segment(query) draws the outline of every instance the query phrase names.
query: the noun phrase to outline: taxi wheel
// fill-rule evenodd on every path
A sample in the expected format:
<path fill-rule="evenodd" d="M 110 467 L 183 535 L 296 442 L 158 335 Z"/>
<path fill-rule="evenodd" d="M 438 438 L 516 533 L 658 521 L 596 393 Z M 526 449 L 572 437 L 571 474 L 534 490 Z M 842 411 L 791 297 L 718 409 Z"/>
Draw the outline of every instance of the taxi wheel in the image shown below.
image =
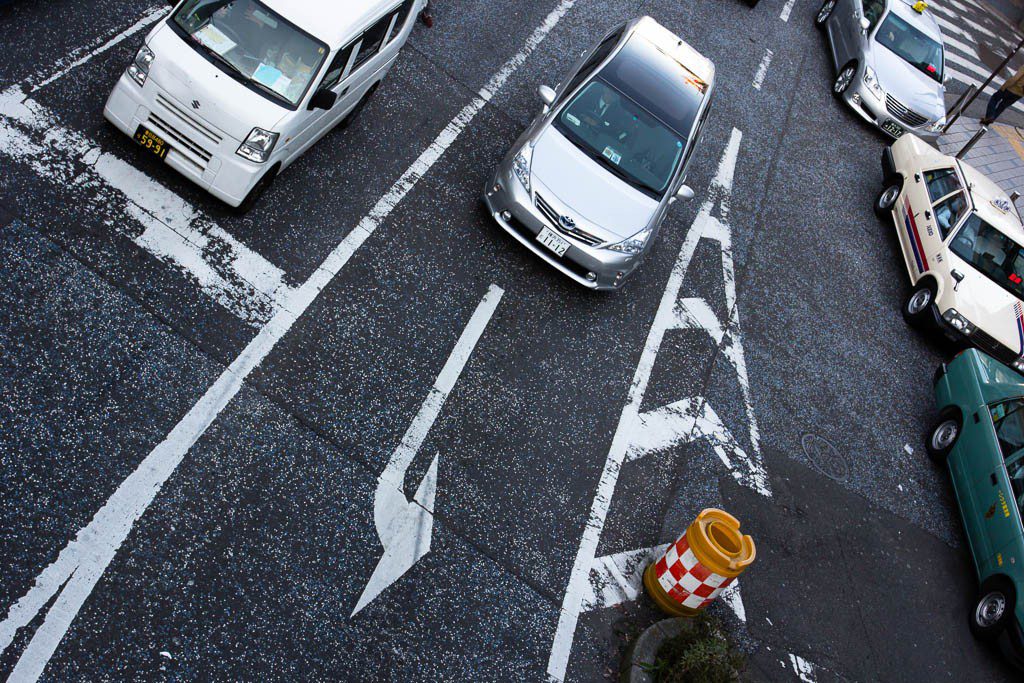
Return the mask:
<path fill-rule="evenodd" d="M 1004 576 L 995 576 L 985 580 L 979 590 L 978 597 L 969 614 L 969 624 L 972 634 L 980 640 L 991 641 L 998 637 L 1008 625 L 1009 621 L 1013 617 L 1015 608 L 1015 591 L 1013 583 Z"/>
<path fill-rule="evenodd" d="M 824 29 L 825 25 L 830 17 L 837 3 L 837 0 L 825 0 L 818 13 L 816 14 L 814 22 L 816 27 L 820 29 Z"/>
<path fill-rule="evenodd" d="M 835 97 L 841 99 L 852 83 L 856 76 L 857 70 L 857 66 L 856 62 L 850 62 L 843 67 L 836 76 L 832 88 L 832 92 Z"/>
<path fill-rule="evenodd" d="M 876 200 L 874 206 L 874 210 L 877 216 L 881 219 L 888 219 L 892 217 L 892 211 L 895 204 L 901 193 L 901 186 L 898 184 L 893 184 L 886 187 L 881 191 Z"/>
<path fill-rule="evenodd" d="M 923 327 L 931 315 L 931 307 L 935 298 L 935 289 L 929 280 L 918 285 L 906 300 L 902 308 L 903 317 L 908 324 L 915 327 Z"/>
<path fill-rule="evenodd" d="M 950 452 L 958 440 L 962 426 L 961 422 L 955 414 L 947 413 L 925 434 L 925 447 L 928 457 L 937 464 L 944 464 Z"/>

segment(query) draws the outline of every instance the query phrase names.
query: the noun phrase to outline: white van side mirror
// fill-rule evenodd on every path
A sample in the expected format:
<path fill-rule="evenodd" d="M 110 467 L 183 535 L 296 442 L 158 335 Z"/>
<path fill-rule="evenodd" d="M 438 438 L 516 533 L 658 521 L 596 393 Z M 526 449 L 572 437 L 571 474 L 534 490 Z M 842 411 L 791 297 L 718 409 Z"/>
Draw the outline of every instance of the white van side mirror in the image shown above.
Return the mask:
<path fill-rule="evenodd" d="M 676 199 L 680 199 L 688 201 L 694 198 L 695 194 L 694 190 L 687 185 L 683 184 L 676 193 L 675 196 Z"/>
<path fill-rule="evenodd" d="M 554 103 L 556 96 L 555 92 L 550 86 L 542 85 L 538 87 L 537 93 L 546 107 L 550 107 Z"/>

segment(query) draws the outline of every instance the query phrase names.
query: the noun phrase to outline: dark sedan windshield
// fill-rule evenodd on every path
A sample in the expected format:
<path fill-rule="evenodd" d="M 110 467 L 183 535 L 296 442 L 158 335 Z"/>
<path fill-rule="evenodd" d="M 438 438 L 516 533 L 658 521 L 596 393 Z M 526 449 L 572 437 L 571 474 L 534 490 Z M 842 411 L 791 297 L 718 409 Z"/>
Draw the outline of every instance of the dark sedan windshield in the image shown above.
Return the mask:
<path fill-rule="evenodd" d="M 666 191 L 682 155 L 683 143 L 679 136 L 632 100 L 599 79 L 595 79 L 585 86 L 563 110 L 555 121 L 555 127 L 579 148 L 611 172 L 638 189 L 657 198 Z"/>
<path fill-rule="evenodd" d="M 949 247 L 954 253 L 1015 297 L 1024 301 L 1024 252 L 1019 244 L 983 220 L 975 213 L 968 217 Z"/>
<path fill-rule="evenodd" d="M 875 40 L 926 75 L 938 82 L 942 82 L 943 72 L 943 49 L 941 44 L 912 26 L 902 18 L 890 12 L 875 35 Z"/>

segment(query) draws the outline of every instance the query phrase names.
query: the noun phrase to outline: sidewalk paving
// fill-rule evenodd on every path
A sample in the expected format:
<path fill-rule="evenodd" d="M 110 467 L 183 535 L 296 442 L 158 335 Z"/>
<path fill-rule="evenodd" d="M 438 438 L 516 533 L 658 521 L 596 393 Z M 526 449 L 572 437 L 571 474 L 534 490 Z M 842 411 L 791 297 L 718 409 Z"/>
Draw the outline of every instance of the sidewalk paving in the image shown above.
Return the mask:
<path fill-rule="evenodd" d="M 964 160 L 998 184 L 1007 194 L 1017 191 L 1024 195 L 1024 128 L 998 123 L 989 126 L 989 132 L 965 155 Z M 981 126 L 978 119 L 961 117 L 946 134 L 939 138 L 938 147 L 944 153 L 954 155 L 962 148 Z M 1024 196 L 1016 201 L 1018 209 L 1024 212 Z"/>

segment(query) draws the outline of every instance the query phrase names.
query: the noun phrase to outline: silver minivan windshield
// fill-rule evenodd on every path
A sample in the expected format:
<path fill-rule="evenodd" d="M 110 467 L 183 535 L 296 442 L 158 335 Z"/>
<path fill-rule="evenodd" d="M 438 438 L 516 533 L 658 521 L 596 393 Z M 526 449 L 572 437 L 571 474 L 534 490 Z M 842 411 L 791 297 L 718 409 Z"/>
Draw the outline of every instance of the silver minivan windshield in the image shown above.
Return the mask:
<path fill-rule="evenodd" d="M 599 77 L 587 84 L 563 110 L 555 120 L 555 127 L 581 150 L 616 176 L 648 195 L 658 199 L 663 195 L 674 174 L 683 150 L 683 142 L 677 134 L 627 96 L 607 84 Z"/>
<path fill-rule="evenodd" d="M 929 77 L 941 83 L 943 75 L 943 49 L 941 44 L 923 33 L 902 18 L 890 11 L 875 35 L 875 40 L 920 71 Z"/>
<path fill-rule="evenodd" d="M 187 0 L 173 16 L 173 25 L 187 36 L 195 48 L 209 57 L 230 75 L 275 100 L 282 100 L 293 107 L 302 99 L 328 53 L 327 46 L 301 30 L 261 3 L 256 0 Z"/>
<path fill-rule="evenodd" d="M 966 220 L 950 244 L 951 251 L 1015 297 L 1024 300 L 1024 250 L 1018 243 L 983 220 L 976 214 L 972 213 Z"/>

